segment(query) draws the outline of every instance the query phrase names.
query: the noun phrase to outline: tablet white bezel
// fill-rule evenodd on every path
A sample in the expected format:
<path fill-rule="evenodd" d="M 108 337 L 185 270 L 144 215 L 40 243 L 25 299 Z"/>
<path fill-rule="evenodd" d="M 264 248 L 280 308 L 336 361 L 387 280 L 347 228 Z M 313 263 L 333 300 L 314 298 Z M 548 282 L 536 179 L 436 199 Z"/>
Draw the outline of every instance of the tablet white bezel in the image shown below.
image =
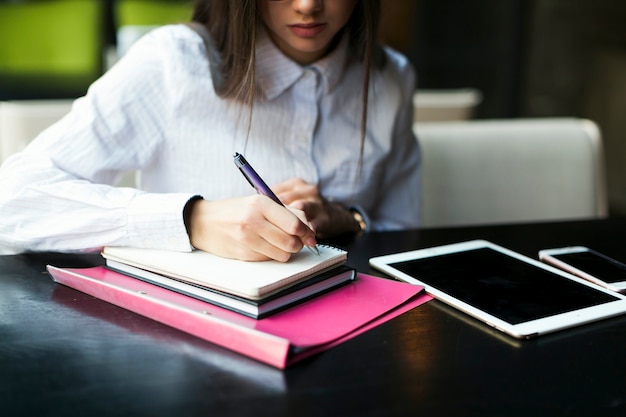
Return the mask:
<path fill-rule="evenodd" d="M 583 279 L 551 266 L 485 240 L 474 240 L 371 258 L 369 262 L 371 266 L 402 281 L 424 286 L 425 290 L 436 298 L 476 318 L 497 329 L 517 338 L 527 338 L 622 314 L 626 312 L 626 297 Z M 511 324 L 472 306 L 459 299 L 441 291 L 421 281 L 416 277 L 410 276 L 391 265 L 395 263 L 471 250 L 489 248 L 522 261 L 539 268 L 548 271 L 615 297 L 618 300 L 548 317 L 517 324 Z"/>

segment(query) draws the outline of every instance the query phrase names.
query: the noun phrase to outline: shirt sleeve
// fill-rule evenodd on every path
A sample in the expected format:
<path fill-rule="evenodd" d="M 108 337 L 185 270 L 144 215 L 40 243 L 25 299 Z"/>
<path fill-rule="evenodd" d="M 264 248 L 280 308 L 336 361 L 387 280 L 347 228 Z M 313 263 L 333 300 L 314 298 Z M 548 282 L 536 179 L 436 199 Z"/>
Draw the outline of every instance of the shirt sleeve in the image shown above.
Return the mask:
<path fill-rule="evenodd" d="M 114 183 L 124 172 L 138 170 L 158 154 L 168 110 L 168 88 L 171 60 L 167 59 L 167 45 L 159 45 L 158 38 L 149 37 L 139 42 L 122 60 L 91 86 L 86 96 L 75 101 L 69 115 L 43 132 L 23 151 L 8 158 L 0 169 L 0 253 L 14 253 L 24 251 L 96 251 L 107 245 L 133 246 L 185 251 L 192 250 L 183 221 L 183 208 L 193 194 L 179 193 L 147 193 L 135 188 L 114 187 Z"/>
<path fill-rule="evenodd" d="M 371 230 L 391 230 L 415 228 L 420 226 L 421 172 L 421 156 L 418 142 L 413 131 L 413 93 L 415 89 L 415 73 L 413 68 L 404 58 L 402 66 L 392 66 L 394 73 L 390 75 L 400 84 L 401 100 L 394 124 L 391 141 L 390 151 L 386 162 L 380 189 L 384 191 L 384 195 L 377 199 L 380 203 L 375 207 L 374 212 L 367 213 L 371 220 Z"/>

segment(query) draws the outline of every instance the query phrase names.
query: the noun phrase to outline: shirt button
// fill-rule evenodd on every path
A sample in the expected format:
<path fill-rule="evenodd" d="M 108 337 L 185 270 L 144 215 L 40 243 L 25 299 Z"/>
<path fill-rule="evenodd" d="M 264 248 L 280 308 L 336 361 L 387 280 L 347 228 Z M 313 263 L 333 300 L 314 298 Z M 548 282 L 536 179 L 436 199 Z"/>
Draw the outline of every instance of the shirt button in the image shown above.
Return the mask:
<path fill-rule="evenodd" d="M 304 144 L 307 142 L 307 137 L 303 135 L 302 135 L 297 138 L 297 139 L 299 143 Z"/>

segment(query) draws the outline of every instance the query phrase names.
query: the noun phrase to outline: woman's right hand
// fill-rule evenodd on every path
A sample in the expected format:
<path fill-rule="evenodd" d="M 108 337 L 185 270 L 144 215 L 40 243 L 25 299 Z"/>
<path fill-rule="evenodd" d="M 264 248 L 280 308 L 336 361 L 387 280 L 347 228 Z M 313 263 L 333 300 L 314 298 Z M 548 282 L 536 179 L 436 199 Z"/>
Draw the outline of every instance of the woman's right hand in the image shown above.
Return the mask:
<path fill-rule="evenodd" d="M 289 260 L 292 254 L 299 252 L 304 245 L 315 246 L 315 233 L 307 222 L 303 211 L 284 207 L 263 195 L 253 195 L 248 197 L 211 201 L 201 199 L 190 201 L 186 209 L 185 221 L 191 243 L 194 247 L 223 257 L 251 261 L 260 261 L 272 259 L 284 262 Z"/>

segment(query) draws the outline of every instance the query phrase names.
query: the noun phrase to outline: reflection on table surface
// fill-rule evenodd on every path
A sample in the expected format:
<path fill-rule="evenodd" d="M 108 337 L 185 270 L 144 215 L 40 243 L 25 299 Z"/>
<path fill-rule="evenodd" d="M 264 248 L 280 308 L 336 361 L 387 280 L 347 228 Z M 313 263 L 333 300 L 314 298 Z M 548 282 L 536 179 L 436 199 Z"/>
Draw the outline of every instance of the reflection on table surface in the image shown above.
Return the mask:
<path fill-rule="evenodd" d="M 87 415 L 162 416 L 250 415 L 294 416 L 345 415 L 349 416 L 462 415 L 626 415 L 626 359 L 623 352 L 626 341 L 626 317 L 622 316 L 526 341 L 512 339 L 437 301 L 433 300 L 347 342 L 282 372 L 66 287 L 55 285 L 44 271 L 46 263 L 69 267 L 91 266 L 103 262 L 98 255 L 32 254 L 0 257 L 0 401 L 3 416 L 83 416 Z M 342 242 L 349 248 L 349 263 L 363 272 L 381 274 L 368 268 L 369 257 L 472 239 L 485 239 L 536 258 L 539 249 L 577 244 L 588 246 L 619 259 L 626 258 L 626 222 L 618 220 L 595 221 L 411 231 L 367 234 L 354 241 Z"/>

